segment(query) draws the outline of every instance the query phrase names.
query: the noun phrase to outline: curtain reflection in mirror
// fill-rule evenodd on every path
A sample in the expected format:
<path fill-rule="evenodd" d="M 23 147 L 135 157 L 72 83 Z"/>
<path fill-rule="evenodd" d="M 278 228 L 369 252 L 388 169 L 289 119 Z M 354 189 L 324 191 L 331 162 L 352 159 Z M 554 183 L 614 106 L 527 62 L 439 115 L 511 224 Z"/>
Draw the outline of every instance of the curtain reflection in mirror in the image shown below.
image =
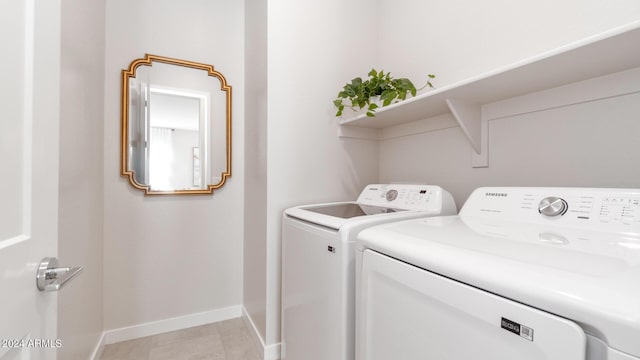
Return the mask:
<path fill-rule="evenodd" d="M 129 123 L 129 155 L 130 167 L 134 172 L 135 180 L 140 184 L 147 184 L 148 174 L 148 150 L 147 146 L 148 142 L 147 113 L 147 109 L 146 105 L 148 96 L 148 85 L 144 82 L 137 79 L 131 79 L 129 86 L 129 90 L 131 101 L 129 108 L 129 117 L 131 120 Z"/>
<path fill-rule="evenodd" d="M 150 151 L 149 156 L 150 160 L 149 175 L 151 188 L 155 190 L 165 190 L 172 189 L 172 165 L 174 157 L 173 150 L 173 130 L 169 128 L 151 127 L 150 136 Z"/>

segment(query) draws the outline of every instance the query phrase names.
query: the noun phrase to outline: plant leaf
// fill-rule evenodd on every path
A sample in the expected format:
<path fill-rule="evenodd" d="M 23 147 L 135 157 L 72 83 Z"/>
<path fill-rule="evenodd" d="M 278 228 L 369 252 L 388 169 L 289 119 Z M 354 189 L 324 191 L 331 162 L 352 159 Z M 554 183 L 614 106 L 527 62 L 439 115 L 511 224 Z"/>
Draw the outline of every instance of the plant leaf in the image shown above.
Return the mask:
<path fill-rule="evenodd" d="M 397 92 L 395 91 L 386 91 L 381 95 L 381 99 L 383 102 L 383 106 L 387 106 L 391 104 L 391 103 L 397 96 Z"/>

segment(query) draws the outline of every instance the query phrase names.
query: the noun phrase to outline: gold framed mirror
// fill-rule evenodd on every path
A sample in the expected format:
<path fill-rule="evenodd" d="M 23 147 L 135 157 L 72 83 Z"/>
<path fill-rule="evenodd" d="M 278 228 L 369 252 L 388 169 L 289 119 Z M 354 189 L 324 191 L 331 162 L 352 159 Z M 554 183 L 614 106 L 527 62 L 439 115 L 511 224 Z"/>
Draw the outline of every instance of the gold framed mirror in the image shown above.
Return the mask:
<path fill-rule="evenodd" d="M 190 194 L 211 194 L 216 189 L 222 187 L 231 175 L 232 91 L 224 76 L 211 65 L 154 55 L 146 54 L 144 58 L 133 60 L 127 69 L 122 69 L 121 98 L 121 175 L 127 178 L 133 187 L 144 191 L 145 195 Z"/>

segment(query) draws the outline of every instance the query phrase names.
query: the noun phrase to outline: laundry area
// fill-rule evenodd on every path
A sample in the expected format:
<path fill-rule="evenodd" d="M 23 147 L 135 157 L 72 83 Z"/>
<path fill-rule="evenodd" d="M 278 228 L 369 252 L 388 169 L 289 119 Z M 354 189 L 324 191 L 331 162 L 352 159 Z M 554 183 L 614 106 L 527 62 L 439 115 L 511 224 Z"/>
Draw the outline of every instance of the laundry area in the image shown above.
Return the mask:
<path fill-rule="evenodd" d="M 243 0 L 30 0 L 2 4 L 0 27 L 4 48 L 1 63 L 7 74 L 0 87 L 2 109 L 0 207 L 0 359 L 114 360 L 153 359 L 316 360 L 461 359 L 640 360 L 640 65 L 640 3 L 636 0 L 489 1 L 449 0 Z"/>
<path fill-rule="evenodd" d="M 402 13 L 408 23 L 402 31 L 381 26 L 377 57 L 416 79 L 433 70 L 433 83 L 440 84 L 441 74 L 422 64 L 438 62 L 436 47 L 448 53 L 447 65 L 464 63 L 465 67 L 448 68 L 446 75 L 460 78 L 425 91 L 413 98 L 373 109 L 374 115 L 346 108 L 339 112 L 338 136 L 355 167 L 363 163 L 352 148 L 377 145 L 378 182 L 386 182 L 392 197 L 398 182 L 436 185 L 453 195 L 460 216 L 426 216 L 422 219 L 402 220 L 367 227 L 355 236 L 353 261 L 355 290 L 353 306 L 339 312 L 339 267 L 308 260 L 309 251 L 331 262 L 332 237 L 341 234 L 339 225 L 309 232 L 289 230 L 295 208 L 284 211 L 282 237 L 282 291 L 281 354 L 283 359 L 524 359 L 638 359 L 640 354 L 635 345 L 640 330 L 637 286 L 632 285 L 640 278 L 640 215 L 637 171 L 625 160 L 638 155 L 625 131 L 638 131 L 637 86 L 630 84 L 638 78 L 638 53 L 624 45 L 640 41 L 634 25 L 541 51 L 531 51 L 531 38 L 517 40 L 514 34 L 497 30 L 519 28 L 504 18 L 494 19 L 478 4 L 459 9 L 466 21 L 464 35 L 449 27 L 435 35 L 427 30 L 417 28 L 417 17 L 428 12 L 427 3 L 417 6 L 411 15 L 384 1 L 378 10 L 391 17 Z M 526 55 L 464 76 L 466 71 L 518 53 Z M 473 8 L 496 23 L 465 17 L 467 9 Z M 450 35 L 468 47 L 464 50 L 442 44 Z M 431 16 L 420 25 L 433 30 L 431 22 L 445 21 Z M 355 321 L 354 328 L 333 321 L 333 317 Z M 496 35 L 510 46 L 491 48 Z M 316 222 L 308 217 L 300 227 L 313 227 Z M 346 82 L 345 94 L 360 84 Z M 376 74 L 363 75 L 361 79 L 374 81 Z M 610 88 L 612 96 L 595 94 Z M 409 41 L 433 46 L 411 46 Z M 288 159 L 296 161 L 292 148 Z M 622 142 L 609 141 L 621 135 Z M 325 239 L 309 233 L 321 232 Z M 542 41 L 549 45 L 554 36 Z"/>

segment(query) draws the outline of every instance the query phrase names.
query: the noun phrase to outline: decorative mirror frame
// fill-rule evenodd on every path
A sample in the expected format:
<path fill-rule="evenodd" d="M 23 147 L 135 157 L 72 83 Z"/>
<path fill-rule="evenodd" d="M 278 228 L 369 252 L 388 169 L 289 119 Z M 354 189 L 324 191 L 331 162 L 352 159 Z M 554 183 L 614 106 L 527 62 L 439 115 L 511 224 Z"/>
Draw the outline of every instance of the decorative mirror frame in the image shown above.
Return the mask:
<path fill-rule="evenodd" d="M 228 85 L 224 76 L 220 73 L 211 65 L 150 54 L 145 54 L 144 58 L 133 60 L 127 70 L 122 69 L 121 96 L 121 176 L 127 177 L 130 183 L 133 187 L 144 191 L 145 195 L 182 195 L 205 194 L 212 194 L 214 190 L 222 187 L 231 175 L 232 145 L 232 87 Z M 216 184 L 208 184 L 208 188 L 202 189 L 178 190 L 164 190 L 160 191 L 151 189 L 150 185 L 139 184 L 135 179 L 134 175 L 134 171 L 128 169 L 128 163 L 129 161 L 127 147 L 129 142 L 129 136 L 128 132 L 129 124 L 129 78 L 136 78 L 136 69 L 140 66 L 152 66 L 153 62 L 169 64 L 207 71 L 208 76 L 217 77 L 221 84 L 220 90 L 226 92 L 226 170 L 221 173 L 221 180 Z"/>

